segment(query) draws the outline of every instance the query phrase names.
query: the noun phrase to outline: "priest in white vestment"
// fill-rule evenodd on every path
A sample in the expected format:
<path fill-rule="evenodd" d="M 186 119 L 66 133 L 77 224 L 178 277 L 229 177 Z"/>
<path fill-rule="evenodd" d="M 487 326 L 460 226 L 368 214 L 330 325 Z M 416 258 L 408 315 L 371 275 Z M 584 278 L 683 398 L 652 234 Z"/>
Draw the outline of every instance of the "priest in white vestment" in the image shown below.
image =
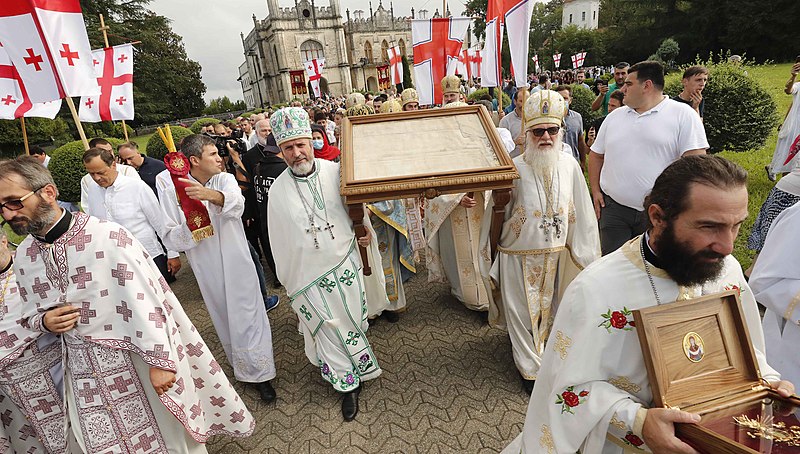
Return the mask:
<path fill-rule="evenodd" d="M 25 328 L 19 323 L 23 309 L 14 271 L 13 257 L 8 247 L 8 241 L 4 231 L 0 230 L 0 412 L 3 422 L 0 426 L 0 453 L 47 453 L 60 454 L 66 452 L 66 438 L 64 432 L 64 408 L 62 399 L 63 383 L 63 370 L 61 364 L 61 347 L 57 335 L 34 332 Z"/>
<path fill-rule="evenodd" d="M 197 240 L 190 230 L 169 169 L 157 175 L 156 183 L 167 232 L 162 239 L 169 249 L 185 252 L 196 278 L 211 319 L 235 376 L 238 381 L 255 384 L 263 401 L 270 402 L 276 398 L 276 393 L 270 382 L 276 375 L 270 325 L 265 308 L 256 270 L 245 235 L 241 217 L 244 210 L 244 197 L 234 176 L 220 170 L 221 159 L 213 140 L 204 135 L 190 135 L 181 141 L 181 151 L 188 159 L 190 170 L 184 177 L 189 185 L 185 192 L 189 198 L 201 201 L 207 211 L 214 234 Z"/>
<path fill-rule="evenodd" d="M 770 229 L 749 281 L 756 300 L 767 308 L 762 321 L 767 347 L 767 359 L 786 379 L 795 383 L 800 382 L 800 297 L 800 256 L 793 247 L 800 231 L 800 204 L 787 209 L 776 218 Z"/>
<path fill-rule="evenodd" d="M 504 222 L 494 264 L 490 262 L 489 230 L 493 203 L 489 204 L 483 220 L 481 266 L 482 275 L 493 288 L 499 282 L 499 292 L 490 300 L 489 325 L 508 330 L 512 345 L 513 357 L 526 389 L 530 394 L 537 376 L 553 319 L 565 290 L 579 272 L 600 256 L 600 248 L 598 228 L 586 182 L 577 160 L 561 151 L 563 134 L 562 123 L 566 109 L 565 101 L 556 91 L 542 90 L 531 95 L 524 104 L 524 114 L 527 145 L 524 154 L 513 159 L 521 178 L 514 182 L 510 203 L 506 205 Z"/>
<path fill-rule="evenodd" d="M 616 251 L 592 263 L 570 284 L 560 304 L 529 405 L 523 432 L 504 452 L 509 453 L 563 453 L 604 454 L 642 451 L 696 453 L 692 448 L 674 436 L 674 423 L 700 422 L 700 416 L 673 409 L 653 408 L 652 394 L 632 312 L 634 310 L 734 289 L 739 290 L 744 314 L 762 378 L 785 397 L 794 392 L 793 384 L 780 380 L 780 374 L 767 364 L 758 308 L 738 262 L 731 254 L 739 225 L 747 216 L 747 174 L 742 168 L 715 155 L 685 157 L 670 165 L 658 178 L 650 195 L 644 204 L 648 218 L 648 233 L 631 240 Z"/>
<path fill-rule="evenodd" d="M 19 293 L 23 303 L 21 325 L 36 332 L 60 334 L 65 373 L 64 385 L 67 452 L 142 452 L 205 453 L 205 443 L 213 435 L 248 436 L 253 432 L 255 422 L 145 249 L 126 229 L 112 222 L 102 221 L 82 213 L 70 213 L 58 207 L 56 200 L 58 191 L 49 172 L 32 158 L 23 157 L 0 163 L 0 202 L 3 216 L 17 234 L 29 236 L 20 244 L 16 262 Z"/>
<path fill-rule="evenodd" d="M 358 396 L 364 381 L 376 378 L 382 372 L 367 336 L 369 305 L 388 305 L 377 246 L 371 233 L 357 240 L 348 211 L 339 192 L 340 164 L 314 158 L 309 120 L 304 109 L 291 107 L 279 110 L 270 119 L 274 136 L 289 167 L 271 185 L 268 217 L 271 246 L 276 260 L 276 274 L 286 288 L 292 307 L 298 316 L 305 343 L 305 351 L 310 362 L 319 367 L 323 378 L 343 395 L 342 414 L 346 421 L 352 420 L 358 412 Z M 372 274 L 367 280 L 363 276 L 359 245 L 370 246 Z M 370 295 L 368 280 L 377 282 Z M 365 225 L 369 222 L 365 214 Z"/>

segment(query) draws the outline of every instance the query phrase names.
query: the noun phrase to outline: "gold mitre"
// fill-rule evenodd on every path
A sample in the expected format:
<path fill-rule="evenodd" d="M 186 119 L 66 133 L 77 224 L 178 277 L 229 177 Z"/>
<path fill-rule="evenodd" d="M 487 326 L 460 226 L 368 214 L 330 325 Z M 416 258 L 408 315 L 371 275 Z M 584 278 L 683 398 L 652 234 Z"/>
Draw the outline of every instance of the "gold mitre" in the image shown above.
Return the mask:
<path fill-rule="evenodd" d="M 460 93 L 461 78 L 454 75 L 448 75 L 443 78 L 441 82 L 443 94 L 452 93 Z"/>
<path fill-rule="evenodd" d="M 353 106 L 359 104 L 366 104 L 366 100 L 363 94 L 357 92 L 353 92 L 347 96 L 345 103 L 345 108 L 348 109 Z"/>
<path fill-rule="evenodd" d="M 415 102 L 419 103 L 419 98 L 416 90 L 412 88 L 407 88 L 402 91 L 400 98 L 402 107 L 411 102 Z"/>
<path fill-rule="evenodd" d="M 524 129 L 527 130 L 536 125 L 548 123 L 562 125 L 563 119 L 567 112 L 567 106 L 562 96 L 557 92 L 550 90 L 541 90 L 530 95 L 524 105 L 524 118 L 525 120 Z"/>
<path fill-rule="evenodd" d="M 469 106 L 469 104 L 461 101 L 456 101 L 445 104 L 443 107 L 445 108 L 449 108 L 460 107 Z"/>
<path fill-rule="evenodd" d="M 402 108 L 401 104 L 395 99 L 393 99 L 382 103 L 380 107 L 380 113 L 402 112 Z"/>

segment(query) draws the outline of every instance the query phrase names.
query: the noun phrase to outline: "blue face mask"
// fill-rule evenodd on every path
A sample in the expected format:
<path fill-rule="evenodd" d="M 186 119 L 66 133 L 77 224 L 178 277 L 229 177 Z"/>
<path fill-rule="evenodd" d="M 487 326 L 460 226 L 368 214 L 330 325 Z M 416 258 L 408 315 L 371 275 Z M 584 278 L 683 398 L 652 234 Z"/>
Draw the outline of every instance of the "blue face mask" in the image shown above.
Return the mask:
<path fill-rule="evenodd" d="M 324 142 L 323 139 L 319 139 L 317 140 L 312 140 L 312 144 L 313 148 L 317 150 L 321 150 L 324 146 Z"/>

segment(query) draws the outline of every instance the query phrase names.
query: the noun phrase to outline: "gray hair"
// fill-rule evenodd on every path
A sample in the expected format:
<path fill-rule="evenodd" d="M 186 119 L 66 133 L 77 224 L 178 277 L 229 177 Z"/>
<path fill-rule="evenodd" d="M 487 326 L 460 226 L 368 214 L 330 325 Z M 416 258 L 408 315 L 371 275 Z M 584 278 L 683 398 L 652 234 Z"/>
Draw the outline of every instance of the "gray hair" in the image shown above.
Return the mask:
<path fill-rule="evenodd" d="M 48 169 L 41 165 L 37 159 L 29 156 L 21 156 L 14 159 L 5 160 L 0 162 L 0 180 L 5 180 L 13 175 L 17 175 L 23 180 L 23 184 L 30 190 L 39 189 L 49 185 L 55 186 L 54 180 Z"/>
<path fill-rule="evenodd" d="M 202 157 L 203 148 L 208 145 L 215 146 L 215 141 L 207 136 L 199 134 L 193 134 L 185 137 L 181 142 L 180 151 L 188 158 L 193 156 L 199 159 L 203 158 Z"/>

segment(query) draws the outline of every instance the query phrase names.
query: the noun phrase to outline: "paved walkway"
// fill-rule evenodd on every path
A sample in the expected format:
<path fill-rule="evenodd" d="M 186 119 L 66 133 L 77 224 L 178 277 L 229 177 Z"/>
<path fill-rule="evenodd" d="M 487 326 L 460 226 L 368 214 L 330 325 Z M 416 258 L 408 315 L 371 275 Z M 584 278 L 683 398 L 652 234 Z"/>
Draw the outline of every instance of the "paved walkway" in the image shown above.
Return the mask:
<path fill-rule="evenodd" d="M 423 270 L 405 285 L 409 308 L 395 325 L 380 319 L 367 333 L 383 370 L 382 376 L 365 383 L 360 398 L 360 411 L 355 421 L 347 423 L 342 421 L 339 395 L 321 379 L 318 368 L 311 365 L 305 356 L 297 319 L 281 288 L 282 304 L 269 314 L 278 374 L 273 383 L 279 396 L 274 404 L 266 405 L 260 401 L 256 390 L 239 383 L 234 385 L 257 420 L 256 430 L 251 437 L 243 439 L 217 437 L 207 444 L 210 453 L 354 453 L 498 453 L 521 431 L 528 400 L 511 357 L 510 342 L 506 333 L 489 327 L 478 314 L 467 310 L 449 294 L 449 286 L 427 284 L 427 271 Z M 173 289 L 230 378 L 232 374 L 188 264 L 185 264 Z"/>

